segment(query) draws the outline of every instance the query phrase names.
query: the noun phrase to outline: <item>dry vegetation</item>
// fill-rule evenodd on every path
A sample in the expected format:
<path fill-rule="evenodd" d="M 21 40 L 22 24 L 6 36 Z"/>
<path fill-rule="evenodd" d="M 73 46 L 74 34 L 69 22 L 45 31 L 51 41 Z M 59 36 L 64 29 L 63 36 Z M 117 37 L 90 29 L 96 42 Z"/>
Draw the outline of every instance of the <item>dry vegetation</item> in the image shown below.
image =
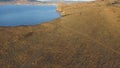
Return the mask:
<path fill-rule="evenodd" d="M 75 4 L 64 6 L 61 12 L 65 12 L 64 16 L 60 18 L 50 22 L 34 26 L 30 26 L 10 27 L 0 27 L 0 68 L 120 68 L 120 17 L 120 9 L 119 4 L 109 5 L 102 2 L 94 2 L 96 3 Z"/>

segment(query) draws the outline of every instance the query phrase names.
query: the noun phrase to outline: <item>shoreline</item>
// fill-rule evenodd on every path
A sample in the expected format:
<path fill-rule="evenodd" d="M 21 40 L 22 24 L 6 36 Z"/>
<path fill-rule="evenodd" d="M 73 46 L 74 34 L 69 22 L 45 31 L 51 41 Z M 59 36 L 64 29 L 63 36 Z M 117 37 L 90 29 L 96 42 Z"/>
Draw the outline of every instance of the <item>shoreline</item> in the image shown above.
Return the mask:
<path fill-rule="evenodd" d="M 53 10 L 57 12 L 55 13 L 58 13 L 60 17 L 54 19 L 49 21 L 39 23 L 32 25 L 22 25 L 10 26 L 0 26 L 1 27 L 7 27 L 5 28 L 12 27 L 23 27 L 30 26 L 34 26 L 46 23 L 53 21 L 57 19 L 61 18 L 61 13 L 57 11 L 55 10 L 57 9 Z M 24 6 L 22 5 L 29 6 L 55 6 L 56 9 L 57 7 L 57 5 L 49 4 L 50 5 L 46 4 L 38 4 L 40 5 L 36 4 L 38 5 L 32 4 L 7 4 L 9 7 L 9 5 L 22 6 L 20 5 Z M 0 5 L 0 6 L 4 6 L 5 5 L 6 7 L 6 4 L 2 5 Z"/>
<path fill-rule="evenodd" d="M 36 5 L 40 6 L 44 5 L 42 6 L 46 5 L 50 6 L 48 5 L 53 6 L 59 6 L 56 4 L 0 4 L 0 6 L 5 5 L 34 5 L 38 6 Z"/>
<path fill-rule="evenodd" d="M 61 7 L 57 10 L 65 13 L 63 17 L 54 20 L 49 22 L 47 22 L 33 26 L 5 27 L 0 27 L 0 64 L 1 68 L 120 68 L 120 63 L 119 65 L 120 59 L 120 11 L 120 7 L 117 7 L 113 5 L 107 5 L 103 3 L 98 3 L 97 2 L 93 3 L 76 4 L 64 5 L 58 6 Z"/>
<path fill-rule="evenodd" d="M 17 1 L 19 2 L 0 2 L 0 6 L 1 5 L 14 4 L 21 5 L 25 4 L 26 5 L 58 5 L 62 3 L 58 2 L 29 2 L 31 1 L 23 2 L 25 1 L 21 2 Z"/>
<path fill-rule="evenodd" d="M 57 6 L 59 4 L 34 4 L 30 3 L 32 4 L 28 3 L 26 4 L 22 4 L 12 3 L 14 4 L 9 3 L 7 4 L 0 4 L 1 5 L 53 5 Z"/>

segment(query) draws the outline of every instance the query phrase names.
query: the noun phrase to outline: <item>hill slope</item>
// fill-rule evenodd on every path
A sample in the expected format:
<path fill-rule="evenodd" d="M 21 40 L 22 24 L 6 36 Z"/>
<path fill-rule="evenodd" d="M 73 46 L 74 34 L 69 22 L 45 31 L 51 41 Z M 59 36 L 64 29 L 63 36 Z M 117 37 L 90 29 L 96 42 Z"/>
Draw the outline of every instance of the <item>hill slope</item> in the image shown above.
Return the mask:
<path fill-rule="evenodd" d="M 120 7 L 117 5 L 104 5 L 101 3 L 96 3 L 98 2 L 94 3 L 90 3 L 76 4 L 69 5 L 62 7 L 62 12 L 64 16 L 59 19 L 46 23 L 34 26 L 30 26 L 10 27 L 0 27 L 0 64 L 1 68 L 120 68 L 120 41 L 119 43 L 120 37 L 120 11 Z"/>

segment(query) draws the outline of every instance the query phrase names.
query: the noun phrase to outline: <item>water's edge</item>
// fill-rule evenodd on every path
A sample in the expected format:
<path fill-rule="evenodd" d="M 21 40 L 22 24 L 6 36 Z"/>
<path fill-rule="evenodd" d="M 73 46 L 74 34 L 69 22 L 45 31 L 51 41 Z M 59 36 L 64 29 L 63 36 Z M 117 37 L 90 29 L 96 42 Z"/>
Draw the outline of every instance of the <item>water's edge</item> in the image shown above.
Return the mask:
<path fill-rule="evenodd" d="M 61 16 L 57 18 L 55 18 L 55 19 L 44 22 L 38 23 L 38 24 L 26 25 L 22 25 L 10 26 L 0 26 L 1 27 L 19 27 L 23 26 L 21 27 L 32 26 L 41 25 L 42 24 L 51 22 L 58 19 L 62 17 L 61 14 L 61 12 L 57 11 L 58 5 L 49 5 L 52 6 L 56 6 L 56 7 L 55 11 Z M 19 4 L 20 5 L 25 5 L 30 6 L 28 5 L 32 6 L 32 4 Z M 45 5 L 33 5 L 36 6 L 47 6 Z M 18 4 L 14 4 L 17 5 L 18 5 Z M 12 3 L 11 5 L 13 5 Z"/>

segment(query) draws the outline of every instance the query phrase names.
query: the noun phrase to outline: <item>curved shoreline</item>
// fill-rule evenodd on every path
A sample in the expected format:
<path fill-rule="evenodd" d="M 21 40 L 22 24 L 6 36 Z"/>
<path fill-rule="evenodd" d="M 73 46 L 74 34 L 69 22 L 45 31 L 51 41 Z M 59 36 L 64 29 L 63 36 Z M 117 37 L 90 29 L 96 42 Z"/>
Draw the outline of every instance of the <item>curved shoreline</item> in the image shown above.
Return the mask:
<path fill-rule="evenodd" d="M 19 2 L 0 2 L 0 5 L 10 5 L 8 4 L 12 5 L 10 4 L 17 5 L 58 5 L 60 3 L 49 3 L 45 2 L 47 3 L 39 2 L 21 2 L 23 3 Z"/>
<path fill-rule="evenodd" d="M 2 16 L 0 20 L 1 24 L 0 26 L 4 26 L 2 27 L 6 26 L 10 27 L 8 26 L 14 26 L 12 27 L 17 26 L 28 26 L 26 25 L 30 26 L 44 23 L 45 22 L 53 21 L 54 20 L 61 17 L 60 13 L 56 11 L 57 6 L 51 5 L 50 6 L 46 5 L 26 5 L 28 6 L 24 5 L 18 5 L 20 6 L 16 5 L 7 5 L 3 6 L 0 6 L 2 10 L 2 7 L 6 9 L 8 9 L 6 8 L 10 9 L 10 11 L 7 11 L 3 12 L 3 19 Z M 14 16 L 9 16 L 11 17 L 9 21 L 9 18 L 7 17 L 6 16 L 5 12 L 10 13 L 11 12 L 15 12 L 13 11 L 16 10 L 15 13 L 17 14 L 14 15 L 14 13 L 10 14 Z M 31 16 L 30 12 L 32 11 L 32 16 Z M 11 10 L 12 8 L 16 8 L 13 10 Z M 21 11 L 20 12 L 18 11 L 17 10 L 17 9 Z M 31 19 L 31 18 L 35 20 L 34 21 L 32 20 Z M 16 19 L 15 16 L 18 16 Z M 7 24 L 4 23 L 5 21 L 6 23 Z M 30 13 L 26 13 L 27 12 L 28 12 Z M 48 15 L 43 15 L 46 14 Z M 39 9 L 39 13 L 38 11 Z M 19 9 L 20 8 L 22 9 Z M 24 15 L 21 15 L 22 14 Z M 28 15 L 30 16 L 27 16 Z M 54 16 L 51 16 L 52 15 Z M 26 23 L 27 22 L 29 23 Z"/>
<path fill-rule="evenodd" d="M 68 5 L 62 8 L 62 12 L 64 12 L 67 14 L 71 14 L 55 20 L 48 22 L 50 23 L 45 23 L 38 25 L 33 26 L 29 26 L 23 27 L 25 26 L 7 28 L 1 27 L 0 28 L 0 64 L 2 68 L 120 68 L 119 62 L 120 60 L 120 17 L 120 7 L 117 7 L 113 5 L 108 5 L 101 3 L 91 3 L 87 4 L 76 4 Z"/>

